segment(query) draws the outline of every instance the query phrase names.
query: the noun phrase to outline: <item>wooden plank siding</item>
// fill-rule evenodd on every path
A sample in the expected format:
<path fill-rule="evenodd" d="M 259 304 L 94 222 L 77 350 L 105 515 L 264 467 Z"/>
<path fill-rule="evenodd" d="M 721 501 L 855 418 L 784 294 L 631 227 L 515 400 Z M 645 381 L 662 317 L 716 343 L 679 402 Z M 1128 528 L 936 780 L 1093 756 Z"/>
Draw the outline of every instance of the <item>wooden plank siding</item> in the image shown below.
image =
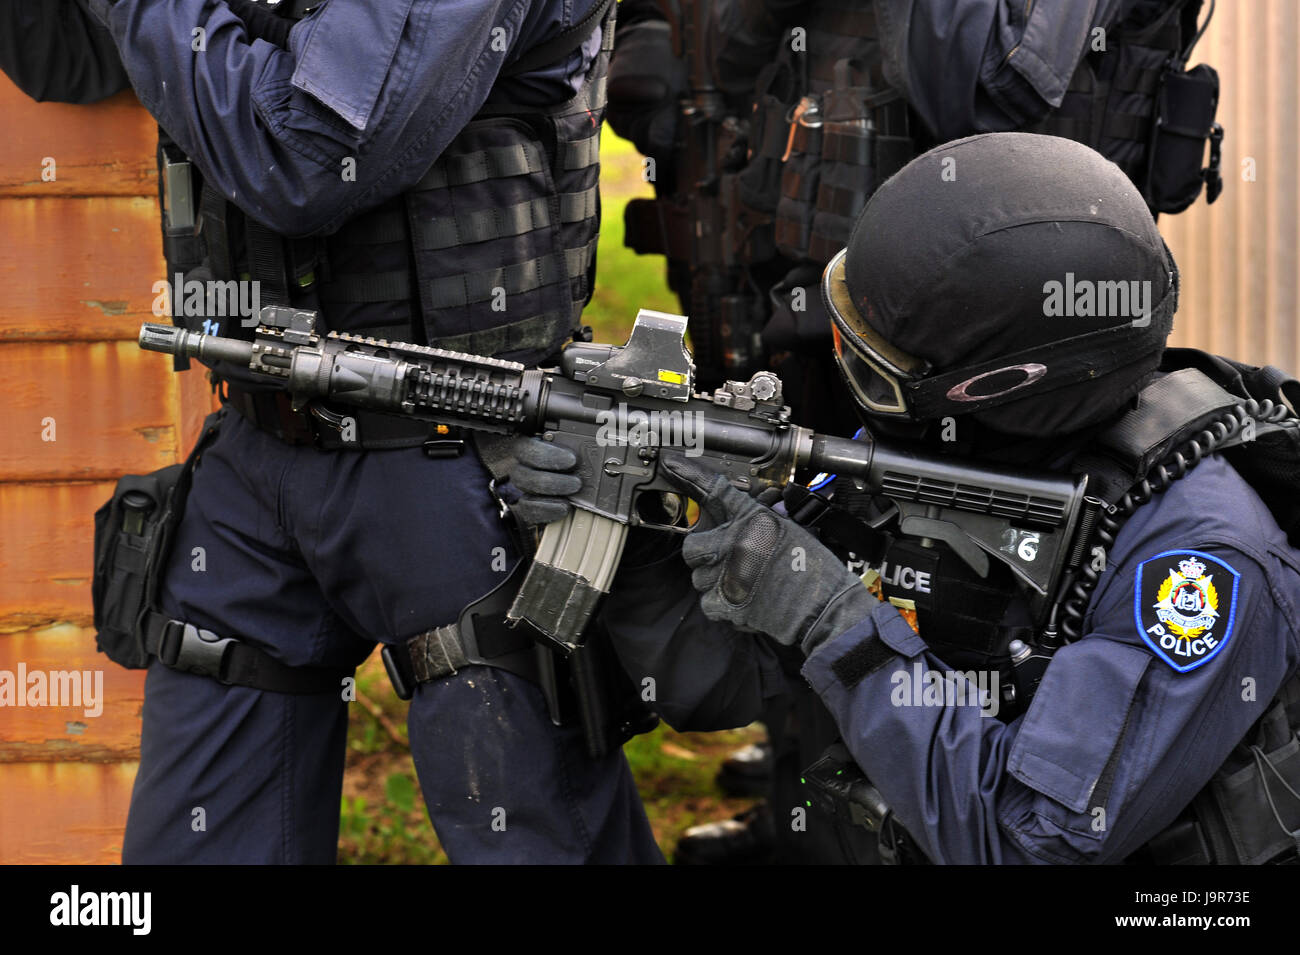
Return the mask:
<path fill-rule="evenodd" d="M 154 150 L 157 126 L 128 91 L 93 107 L 31 102 L 0 73 L 0 287 L 0 537 L 0 671 L 91 671 L 90 686 L 102 680 L 103 700 L 96 715 L 83 706 L 0 707 L 0 863 L 115 862 L 120 858 L 122 836 L 138 754 L 144 672 L 118 668 L 95 650 L 91 603 L 93 514 L 123 473 L 144 473 L 174 462 L 191 446 L 213 398 L 200 368 L 175 376 L 166 358 L 141 352 L 135 344 L 140 322 L 154 319 L 154 283 L 166 275 L 160 243 Z"/>
<path fill-rule="evenodd" d="M 1161 216 L 1160 227 L 1181 269 L 1182 291 L 1171 344 L 1203 348 L 1257 364 L 1274 364 L 1292 374 L 1300 374 L 1300 195 L 1297 163 L 1300 152 L 1300 5 L 1292 0 L 1237 0 L 1219 5 L 1190 62 L 1209 62 L 1220 73 L 1221 89 L 1218 118 L 1225 128 L 1222 159 L 1224 190 L 1217 203 L 1208 207 L 1203 197 L 1179 216 Z"/>

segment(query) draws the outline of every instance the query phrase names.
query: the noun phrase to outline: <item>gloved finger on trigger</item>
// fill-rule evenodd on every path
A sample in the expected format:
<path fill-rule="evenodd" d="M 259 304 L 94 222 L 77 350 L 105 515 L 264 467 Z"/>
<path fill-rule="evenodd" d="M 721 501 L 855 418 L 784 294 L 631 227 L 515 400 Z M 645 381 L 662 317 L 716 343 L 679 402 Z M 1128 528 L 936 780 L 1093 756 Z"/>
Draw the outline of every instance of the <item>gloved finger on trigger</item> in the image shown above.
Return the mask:
<path fill-rule="evenodd" d="M 697 530 L 687 535 L 682 542 L 681 552 L 684 560 L 690 567 L 707 566 L 718 562 L 721 551 L 725 545 L 720 529 Z"/>
<path fill-rule="evenodd" d="M 732 488 L 724 476 L 700 467 L 679 454 L 666 454 L 661 457 L 660 470 L 666 479 L 680 490 L 698 502 L 701 509 L 701 521 L 707 516 L 712 521 L 710 526 L 724 523 L 749 500 L 746 496 Z M 740 496 L 740 501 L 734 499 L 733 494 Z"/>

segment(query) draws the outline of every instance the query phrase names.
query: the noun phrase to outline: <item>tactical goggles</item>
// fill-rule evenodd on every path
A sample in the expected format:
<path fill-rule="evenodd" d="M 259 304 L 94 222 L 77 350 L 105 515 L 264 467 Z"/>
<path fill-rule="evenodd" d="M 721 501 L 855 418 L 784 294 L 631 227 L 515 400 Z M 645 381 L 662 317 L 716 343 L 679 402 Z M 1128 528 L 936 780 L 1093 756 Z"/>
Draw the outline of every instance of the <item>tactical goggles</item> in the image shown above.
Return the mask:
<path fill-rule="evenodd" d="M 842 376 L 856 399 L 865 410 L 875 414 L 911 418 L 904 384 L 921 379 L 931 371 L 930 363 L 896 349 L 868 325 L 852 302 L 844 277 L 844 265 L 848 249 L 843 249 L 832 258 L 823 276 L 822 293 L 832 320 L 832 334 L 835 359 Z"/>
<path fill-rule="evenodd" d="M 943 416 L 969 413 L 1063 388 L 1133 362 L 1135 358 L 1164 347 L 1178 299 L 1178 272 L 1172 263 L 1165 295 L 1146 322 L 1109 327 L 1029 349 L 969 367 L 938 373 L 929 362 L 896 349 L 871 327 L 853 302 L 845 278 L 847 248 L 832 258 L 822 277 L 822 297 L 832 318 L 834 354 L 839 369 L 857 403 L 868 413 L 915 420 L 934 420 Z"/>

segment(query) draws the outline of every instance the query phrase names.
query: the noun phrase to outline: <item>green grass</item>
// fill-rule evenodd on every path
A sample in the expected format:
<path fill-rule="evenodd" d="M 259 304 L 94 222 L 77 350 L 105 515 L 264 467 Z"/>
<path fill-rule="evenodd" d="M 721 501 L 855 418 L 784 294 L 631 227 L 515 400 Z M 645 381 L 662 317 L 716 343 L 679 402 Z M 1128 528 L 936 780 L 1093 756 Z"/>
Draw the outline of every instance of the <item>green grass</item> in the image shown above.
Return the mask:
<path fill-rule="evenodd" d="M 595 341 L 620 344 L 626 340 L 638 311 L 641 307 L 678 314 L 681 305 L 667 285 L 664 256 L 639 256 L 624 246 L 624 210 L 629 198 L 653 196 L 652 186 L 642 180 L 640 158 L 630 143 L 615 136 L 606 128 L 602 135 L 602 227 L 598 242 L 596 291 L 584 315 L 584 321 L 593 327 Z"/>

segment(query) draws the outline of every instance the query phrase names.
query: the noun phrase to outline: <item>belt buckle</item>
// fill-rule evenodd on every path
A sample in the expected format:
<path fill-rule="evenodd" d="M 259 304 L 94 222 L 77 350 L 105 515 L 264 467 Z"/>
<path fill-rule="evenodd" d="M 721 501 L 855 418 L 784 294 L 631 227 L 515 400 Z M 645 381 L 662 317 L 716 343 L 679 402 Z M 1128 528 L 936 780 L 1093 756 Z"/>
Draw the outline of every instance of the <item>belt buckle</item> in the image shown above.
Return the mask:
<path fill-rule="evenodd" d="M 214 678 L 224 684 L 229 685 L 225 672 L 230 647 L 237 642 L 232 638 L 221 638 L 212 632 L 178 620 L 170 620 L 166 625 L 160 642 L 158 656 L 160 661 L 171 668 Z"/>

